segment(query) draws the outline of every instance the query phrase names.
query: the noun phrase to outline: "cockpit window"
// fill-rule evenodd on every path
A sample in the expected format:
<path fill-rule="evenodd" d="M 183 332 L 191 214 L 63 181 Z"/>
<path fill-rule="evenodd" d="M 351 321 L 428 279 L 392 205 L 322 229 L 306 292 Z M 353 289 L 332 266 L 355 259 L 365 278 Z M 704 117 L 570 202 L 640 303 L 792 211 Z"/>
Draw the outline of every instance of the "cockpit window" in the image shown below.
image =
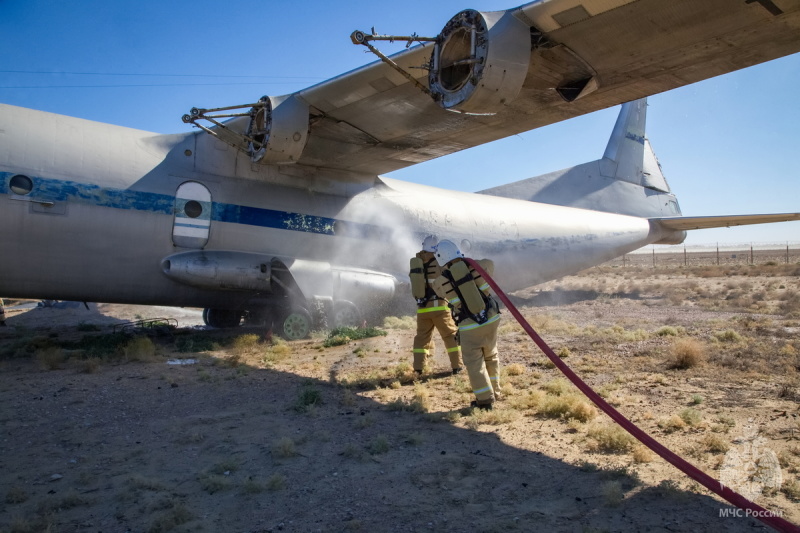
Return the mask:
<path fill-rule="evenodd" d="M 11 178 L 9 183 L 9 187 L 11 191 L 15 194 L 20 195 L 25 195 L 29 194 L 32 190 L 33 186 L 33 182 L 29 177 L 22 175 L 16 175 Z"/>

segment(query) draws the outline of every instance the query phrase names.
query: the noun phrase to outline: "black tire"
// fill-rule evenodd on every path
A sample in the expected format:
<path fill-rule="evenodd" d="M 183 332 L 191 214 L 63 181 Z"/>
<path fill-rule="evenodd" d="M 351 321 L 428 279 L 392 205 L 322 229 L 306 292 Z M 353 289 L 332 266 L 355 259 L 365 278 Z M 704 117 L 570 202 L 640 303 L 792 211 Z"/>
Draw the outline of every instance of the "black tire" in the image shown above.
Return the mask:
<path fill-rule="evenodd" d="M 339 300 L 334 303 L 332 321 L 334 327 L 351 327 L 356 328 L 361 326 L 363 322 L 361 313 L 356 305 L 349 301 Z"/>
<path fill-rule="evenodd" d="M 204 322 L 209 326 L 213 328 L 227 328 L 238 327 L 240 324 L 242 316 L 242 311 L 234 310 L 212 309 L 205 309 L 203 314 Z"/>
<path fill-rule="evenodd" d="M 313 321 L 310 313 L 305 308 L 299 307 L 292 307 L 288 312 L 284 314 L 276 326 L 276 328 L 281 336 L 288 340 L 297 340 L 306 338 L 310 335 L 313 328 Z"/>

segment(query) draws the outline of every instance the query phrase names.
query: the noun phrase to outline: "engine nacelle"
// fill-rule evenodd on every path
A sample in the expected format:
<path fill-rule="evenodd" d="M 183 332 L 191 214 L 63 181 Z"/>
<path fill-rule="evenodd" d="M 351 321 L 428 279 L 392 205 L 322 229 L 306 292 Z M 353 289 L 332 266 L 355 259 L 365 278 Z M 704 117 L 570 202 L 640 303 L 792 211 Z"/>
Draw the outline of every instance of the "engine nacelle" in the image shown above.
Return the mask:
<path fill-rule="evenodd" d="M 251 117 L 246 134 L 254 140 L 248 143 L 248 152 L 254 162 L 262 162 L 270 164 L 289 164 L 294 163 L 298 160 L 304 149 L 308 138 L 309 128 L 309 106 L 293 96 L 274 97 L 264 96 L 259 101 L 264 106 L 251 109 Z"/>
<path fill-rule="evenodd" d="M 473 10 L 464 10 L 450 20 L 439 35 L 432 56 L 429 77 L 429 88 L 441 106 L 446 109 L 475 114 L 489 114 L 497 112 L 505 105 L 517 97 L 522 87 L 528 71 L 531 53 L 530 28 L 510 13 L 505 11 L 483 13 Z"/>

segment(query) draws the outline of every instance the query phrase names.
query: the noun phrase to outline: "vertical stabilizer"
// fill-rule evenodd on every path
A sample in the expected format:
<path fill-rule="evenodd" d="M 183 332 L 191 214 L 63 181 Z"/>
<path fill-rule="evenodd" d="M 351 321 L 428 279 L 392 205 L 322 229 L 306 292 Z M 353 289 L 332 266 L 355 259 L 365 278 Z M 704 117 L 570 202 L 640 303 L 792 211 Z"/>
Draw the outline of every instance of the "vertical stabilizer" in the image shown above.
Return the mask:
<path fill-rule="evenodd" d="M 496 187 L 479 192 L 483 194 L 586 209 L 643 217 L 662 217 L 679 215 L 680 211 L 675 197 L 671 193 L 658 161 L 645 133 L 647 103 L 645 98 L 623 104 L 602 158 L 598 160 L 536 177 Z"/>
<path fill-rule="evenodd" d="M 605 151 L 604 155 L 600 162 L 600 171 L 603 176 L 641 185 L 644 156 L 646 116 L 646 99 L 636 101 L 623 104 Z"/>

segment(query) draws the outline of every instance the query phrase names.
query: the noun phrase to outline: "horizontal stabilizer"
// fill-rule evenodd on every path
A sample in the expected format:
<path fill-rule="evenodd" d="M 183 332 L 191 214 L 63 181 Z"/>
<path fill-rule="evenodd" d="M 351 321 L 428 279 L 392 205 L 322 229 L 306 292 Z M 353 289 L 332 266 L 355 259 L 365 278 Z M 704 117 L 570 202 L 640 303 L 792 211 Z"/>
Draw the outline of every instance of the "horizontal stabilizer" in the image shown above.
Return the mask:
<path fill-rule="evenodd" d="M 650 222 L 658 225 L 665 229 L 679 231 L 687 230 L 715 228 L 778 222 L 793 221 L 800 220 L 800 213 L 780 213 L 775 214 L 732 215 L 720 216 L 680 217 L 649 218 Z"/>

